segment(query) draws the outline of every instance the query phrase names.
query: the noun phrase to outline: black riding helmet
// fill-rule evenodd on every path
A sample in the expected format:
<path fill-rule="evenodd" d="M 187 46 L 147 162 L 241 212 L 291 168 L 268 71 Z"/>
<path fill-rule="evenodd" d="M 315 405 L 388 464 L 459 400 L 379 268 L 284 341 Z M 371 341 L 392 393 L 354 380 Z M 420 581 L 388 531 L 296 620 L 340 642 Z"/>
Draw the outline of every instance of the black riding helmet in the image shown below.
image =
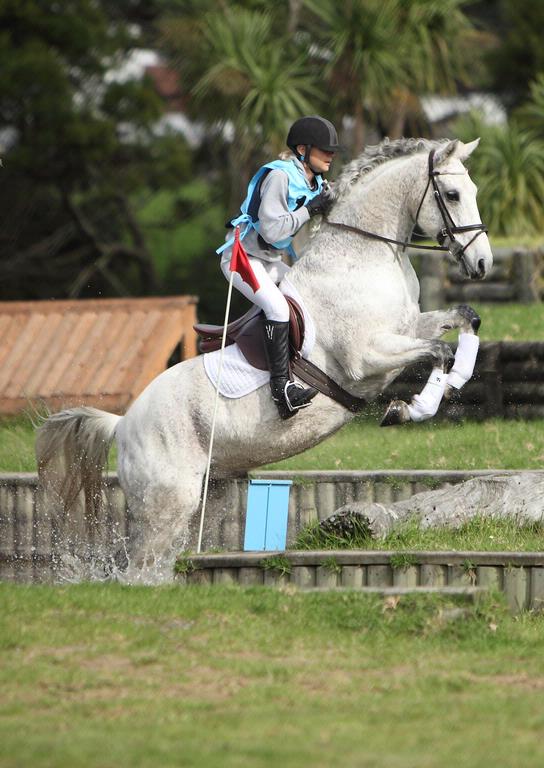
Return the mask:
<path fill-rule="evenodd" d="M 296 147 L 303 144 L 306 148 L 306 155 L 308 155 L 311 147 L 315 147 L 323 151 L 336 152 L 339 148 L 338 137 L 334 125 L 328 120 L 322 117 L 316 115 L 303 117 L 295 121 L 292 125 L 289 131 L 286 142 L 287 146 L 299 157 Z"/>

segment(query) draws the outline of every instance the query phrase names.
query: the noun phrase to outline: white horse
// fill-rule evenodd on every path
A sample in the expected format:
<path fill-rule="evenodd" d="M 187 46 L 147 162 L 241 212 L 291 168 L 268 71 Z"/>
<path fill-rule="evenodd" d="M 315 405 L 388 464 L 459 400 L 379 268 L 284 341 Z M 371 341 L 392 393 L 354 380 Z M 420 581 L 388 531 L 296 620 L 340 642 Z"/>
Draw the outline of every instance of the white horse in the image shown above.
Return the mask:
<path fill-rule="evenodd" d="M 405 248 L 390 241 L 408 241 L 416 219 L 421 229 L 434 238 L 438 234 L 458 256 L 462 273 L 470 278 L 483 279 L 492 266 L 492 253 L 476 204 L 476 189 L 463 163 L 479 142 L 408 140 L 384 141 L 348 165 L 339 178 L 329 220 L 350 225 L 350 230 L 324 220 L 288 276 L 312 318 L 316 329 L 316 342 L 309 358 L 352 395 L 372 400 L 408 365 L 427 359 L 442 370 L 451 357 L 451 349 L 438 338 L 451 327 L 472 333 L 476 314 L 464 307 L 423 313 L 419 312 L 419 284 Z M 147 386 L 123 417 L 92 408 L 76 407 L 51 415 L 39 429 L 36 448 L 42 481 L 46 484 L 56 477 L 55 487 L 66 507 L 73 503 L 79 490 L 85 490 L 88 505 L 101 497 L 101 475 L 112 439 L 117 443 L 119 480 L 135 525 L 128 547 L 131 567 L 146 569 L 158 561 L 170 566 L 178 551 L 194 545 L 194 520 L 198 519 L 216 391 L 206 375 L 201 356 L 170 367 Z M 321 393 L 291 420 L 281 421 L 267 385 L 239 399 L 219 398 L 211 477 L 227 477 L 305 451 L 341 428 L 354 414 Z M 383 236 L 382 241 L 362 234 L 361 230 Z M 408 417 L 402 406 L 398 422 Z M 167 567 L 162 578 L 171 578 Z"/>

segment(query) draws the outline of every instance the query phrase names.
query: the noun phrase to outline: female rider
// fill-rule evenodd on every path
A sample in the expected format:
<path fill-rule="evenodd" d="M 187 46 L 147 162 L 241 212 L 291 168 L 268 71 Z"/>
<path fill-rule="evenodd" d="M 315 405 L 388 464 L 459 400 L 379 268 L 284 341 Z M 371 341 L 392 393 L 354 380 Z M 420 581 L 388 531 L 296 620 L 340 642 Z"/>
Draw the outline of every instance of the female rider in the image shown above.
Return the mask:
<path fill-rule="evenodd" d="M 294 122 L 289 131 L 286 142 L 291 152 L 282 153 L 279 159 L 263 165 L 250 182 L 247 195 L 241 207 L 241 215 L 231 222 L 232 227 L 240 226 L 240 236 L 259 286 L 255 292 L 236 272 L 232 283 L 244 296 L 263 310 L 265 349 L 270 372 L 270 385 L 273 399 L 283 420 L 295 415 L 298 410 L 309 405 L 317 391 L 290 380 L 289 361 L 289 310 L 287 302 L 277 286 L 290 268 L 281 260 L 284 253 L 296 258 L 291 244 L 293 237 L 312 216 L 326 212 L 329 194 L 321 176 L 329 170 L 338 142 L 337 132 L 331 122 L 319 116 L 306 116 Z M 222 253 L 221 268 L 226 278 L 230 279 L 230 262 L 233 239 L 230 235 L 225 244 L 217 252 Z"/>

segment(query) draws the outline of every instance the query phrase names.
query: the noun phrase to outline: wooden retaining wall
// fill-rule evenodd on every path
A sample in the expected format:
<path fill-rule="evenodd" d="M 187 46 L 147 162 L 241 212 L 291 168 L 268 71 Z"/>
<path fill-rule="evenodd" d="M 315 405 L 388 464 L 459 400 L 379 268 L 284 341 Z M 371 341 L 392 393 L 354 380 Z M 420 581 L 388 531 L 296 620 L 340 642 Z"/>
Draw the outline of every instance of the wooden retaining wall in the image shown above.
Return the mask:
<path fill-rule="evenodd" d="M 266 585 L 277 586 L 292 584 L 301 589 L 337 589 L 345 588 L 389 594 L 435 590 L 455 591 L 454 588 L 478 588 L 504 591 L 509 608 L 514 612 L 544 609 L 544 553 L 488 552 L 446 552 L 337 550 L 339 551 L 290 551 L 283 553 L 229 553 L 198 555 L 179 562 L 182 571 L 176 577 L 179 582 L 187 584 L 238 584 L 244 586 Z"/>
<path fill-rule="evenodd" d="M 69 518 L 56 514 L 38 490 L 36 474 L 0 474 L 0 578 L 25 582 L 54 580 L 55 566 L 61 556 L 67 554 L 85 560 L 98 551 L 114 554 L 125 536 L 130 536 L 131 518 L 127 513 L 125 499 L 116 476 L 112 475 L 107 479 L 105 508 L 101 519 L 91 520 L 86 517 L 84 504 L 80 503 Z M 292 545 L 300 529 L 315 519 L 322 520 L 348 501 L 355 500 L 388 503 L 407 498 L 418 492 L 464 481 L 472 477 L 493 474 L 489 471 L 472 472 L 438 471 L 352 472 L 259 472 L 258 477 L 292 480 L 289 508 L 288 547 Z M 203 542 L 204 549 L 220 548 L 234 550 L 242 550 L 247 496 L 247 479 L 217 481 L 210 491 L 206 515 Z"/>
<path fill-rule="evenodd" d="M 420 279 L 422 310 L 427 311 L 443 308 L 449 304 L 479 302 L 506 302 L 527 303 L 543 301 L 544 295 L 544 248 L 529 250 L 520 246 L 515 248 L 493 248 L 494 264 L 491 274 L 483 281 L 469 281 L 461 275 L 457 265 L 453 260 L 419 251 L 414 251 L 414 263 Z"/>
<path fill-rule="evenodd" d="M 458 418 L 465 417 L 480 419 L 495 417 L 518 418 L 544 418 L 544 342 L 481 342 L 473 379 L 466 384 L 451 403 L 442 403 L 436 418 Z M 430 374 L 430 364 L 419 365 L 407 369 L 397 380 L 392 383 L 379 399 L 384 405 L 392 399 L 399 398 L 409 402 L 413 394 L 420 392 Z"/>

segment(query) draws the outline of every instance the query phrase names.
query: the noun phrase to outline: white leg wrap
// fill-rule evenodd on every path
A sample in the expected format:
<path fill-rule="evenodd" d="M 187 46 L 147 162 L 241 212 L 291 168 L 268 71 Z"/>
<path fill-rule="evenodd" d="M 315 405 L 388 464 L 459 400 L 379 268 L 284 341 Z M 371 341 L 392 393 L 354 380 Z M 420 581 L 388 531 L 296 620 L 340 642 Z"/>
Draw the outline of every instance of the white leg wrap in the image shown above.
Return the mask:
<path fill-rule="evenodd" d="M 454 364 L 447 378 L 447 384 L 455 389 L 459 389 L 472 377 L 479 347 L 479 338 L 476 334 L 460 333 L 459 338 L 458 346 L 456 351 Z"/>
<path fill-rule="evenodd" d="M 430 418 L 436 414 L 444 393 L 448 376 L 441 368 L 434 368 L 432 371 L 427 383 L 422 391 L 419 395 L 414 395 L 412 402 L 407 406 L 412 421 L 417 422 L 425 420 Z"/>

